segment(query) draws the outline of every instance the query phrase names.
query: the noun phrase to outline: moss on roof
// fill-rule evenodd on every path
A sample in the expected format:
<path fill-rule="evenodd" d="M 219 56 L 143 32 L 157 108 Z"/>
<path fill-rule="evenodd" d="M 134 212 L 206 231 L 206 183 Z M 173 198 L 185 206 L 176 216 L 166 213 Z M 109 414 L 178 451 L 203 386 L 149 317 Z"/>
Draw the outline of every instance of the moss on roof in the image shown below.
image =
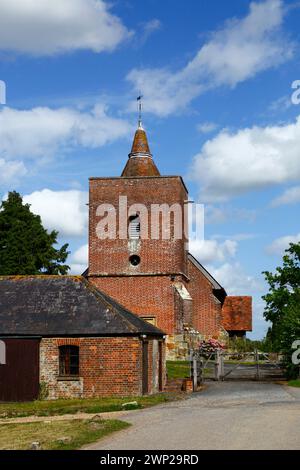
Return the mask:
<path fill-rule="evenodd" d="M 43 336 L 89 335 L 93 336 L 102 335 L 137 335 L 144 334 L 156 336 L 163 336 L 163 332 L 132 313 L 95 287 L 82 276 L 57 276 L 40 275 L 36 276 L 0 276 L 0 335 Z"/>

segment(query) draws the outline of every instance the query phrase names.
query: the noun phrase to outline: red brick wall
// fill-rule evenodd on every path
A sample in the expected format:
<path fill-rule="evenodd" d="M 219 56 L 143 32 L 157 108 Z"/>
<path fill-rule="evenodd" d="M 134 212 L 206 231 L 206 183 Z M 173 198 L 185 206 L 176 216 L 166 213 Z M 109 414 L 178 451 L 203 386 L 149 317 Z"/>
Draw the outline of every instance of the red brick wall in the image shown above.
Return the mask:
<path fill-rule="evenodd" d="M 185 239 L 175 240 L 173 236 L 170 240 L 151 240 L 150 223 L 151 204 L 166 204 L 170 205 L 178 203 L 182 208 L 183 215 L 184 202 L 187 198 L 187 193 L 180 177 L 138 177 L 134 178 L 90 178 L 89 210 L 89 274 L 125 274 L 134 275 L 138 273 L 174 273 L 187 272 L 187 256 L 184 247 Z M 118 209 L 119 205 L 119 196 L 127 196 L 128 202 L 128 207 L 134 204 L 144 204 L 148 209 L 148 240 L 142 240 L 138 243 L 132 245 L 128 239 L 119 239 Z M 111 204 L 117 211 L 117 239 L 111 239 L 100 240 L 96 234 L 96 228 L 102 217 L 96 215 L 97 207 L 101 204 Z M 129 256 L 133 253 L 139 254 L 141 260 L 140 264 L 134 268 L 129 261 Z M 175 234 L 172 229 L 173 216 L 171 219 L 171 233 Z"/>
<path fill-rule="evenodd" d="M 194 328 L 204 335 L 213 336 L 218 336 L 221 326 L 221 303 L 217 300 L 213 294 L 211 283 L 206 278 L 190 260 L 188 263 L 190 282 L 186 285 L 193 299 L 193 324 Z"/>
<path fill-rule="evenodd" d="M 142 203 L 147 207 L 149 213 L 151 204 L 166 204 L 171 205 L 178 202 L 182 208 L 182 215 L 188 195 L 180 177 L 134 177 L 132 178 L 90 178 L 89 225 L 89 281 L 115 299 L 131 311 L 141 316 L 147 316 L 156 317 L 157 326 L 170 335 L 182 332 L 183 323 L 188 323 L 205 335 L 218 335 L 221 321 L 221 305 L 213 295 L 211 285 L 192 263 L 188 263 L 184 238 L 180 240 L 142 240 L 134 241 L 118 239 L 119 226 L 117 222 L 117 239 L 110 239 L 100 240 L 96 234 L 96 227 L 102 217 L 96 216 L 96 209 L 101 204 L 112 204 L 118 211 L 119 203 L 119 196 L 128 196 L 128 207 L 135 203 Z M 183 304 L 176 293 L 173 285 L 175 281 L 184 282 L 194 301 L 188 301 Z M 133 267 L 129 261 L 129 256 L 134 253 L 138 254 L 141 259 L 140 265 Z M 190 283 L 184 275 L 191 277 Z M 148 233 L 150 239 L 150 222 Z"/>
<path fill-rule="evenodd" d="M 49 392 L 49 399 L 77 397 L 83 398 L 102 396 L 120 396 L 141 395 L 142 391 L 142 343 L 139 338 L 127 337 L 103 337 L 99 338 L 42 338 L 40 346 L 40 382 L 44 382 Z M 60 345 L 75 345 L 80 347 L 80 364 L 79 381 L 58 380 L 59 374 L 59 349 Z M 149 393 L 157 392 L 151 381 L 149 381 Z M 149 354 L 149 368 L 152 367 L 152 355 Z M 153 344 L 151 339 L 148 344 Z"/>
<path fill-rule="evenodd" d="M 156 323 L 158 327 L 168 334 L 173 334 L 177 328 L 179 315 L 177 302 L 175 307 L 175 289 L 169 276 L 125 276 L 121 277 L 89 277 L 89 281 L 93 283 L 98 288 L 112 297 L 132 312 L 140 316 L 152 316 L 156 317 Z"/>
<path fill-rule="evenodd" d="M 176 322 L 175 333 L 182 333 L 185 327 L 193 327 L 193 300 L 188 300 L 182 299 L 179 293 L 175 289 L 175 318 Z"/>

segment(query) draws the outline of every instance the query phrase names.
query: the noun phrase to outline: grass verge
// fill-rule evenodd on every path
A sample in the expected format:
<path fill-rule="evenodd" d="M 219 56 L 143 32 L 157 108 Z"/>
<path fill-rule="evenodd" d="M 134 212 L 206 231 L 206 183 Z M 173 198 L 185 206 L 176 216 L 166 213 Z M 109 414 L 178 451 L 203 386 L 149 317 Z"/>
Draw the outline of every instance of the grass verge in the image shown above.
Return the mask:
<path fill-rule="evenodd" d="M 300 387 L 300 379 L 296 379 L 294 380 L 290 380 L 288 383 L 289 386 L 296 387 Z"/>
<path fill-rule="evenodd" d="M 177 398 L 176 393 L 163 393 L 154 395 L 135 397 L 125 397 L 121 398 L 109 397 L 90 399 L 71 399 L 49 400 L 37 400 L 32 402 L 12 403 L 0 403 L 0 419 L 31 416 L 49 416 L 69 414 L 75 414 L 79 412 L 92 413 L 112 412 L 127 409 L 121 406 L 128 402 L 137 401 L 137 408 L 142 408 L 152 406 L 173 400 Z"/>
<path fill-rule="evenodd" d="M 167 367 L 167 371 L 168 379 L 187 378 L 191 377 L 190 376 L 190 362 L 188 361 L 167 361 L 166 365 Z"/>
<path fill-rule="evenodd" d="M 2 424 L 0 427 L 0 450 L 26 450 L 30 449 L 33 442 L 39 442 L 42 450 L 67 450 L 78 449 L 84 445 L 94 442 L 111 433 L 129 427 L 129 423 L 117 420 L 103 420 L 99 419 L 83 420 L 78 419 L 74 420 L 55 421 L 15 424 Z"/>

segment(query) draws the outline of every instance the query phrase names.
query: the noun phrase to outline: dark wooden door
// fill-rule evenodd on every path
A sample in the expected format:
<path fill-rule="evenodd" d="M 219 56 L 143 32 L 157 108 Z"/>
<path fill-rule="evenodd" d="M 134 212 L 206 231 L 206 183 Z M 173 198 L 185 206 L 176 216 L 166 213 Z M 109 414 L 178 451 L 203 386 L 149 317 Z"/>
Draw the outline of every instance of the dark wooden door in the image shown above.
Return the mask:
<path fill-rule="evenodd" d="M 6 364 L 0 366 L 0 401 L 30 401 L 38 398 L 39 390 L 39 340 L 35 339 L 14 339 L 0 338 L 6 344 Z"/>
<path fill-rule="evenodd" d="M 148 342 L 143 342 L 142 351 L 142 392 L 143 394 L 147 394 L 148 392 Z"/>

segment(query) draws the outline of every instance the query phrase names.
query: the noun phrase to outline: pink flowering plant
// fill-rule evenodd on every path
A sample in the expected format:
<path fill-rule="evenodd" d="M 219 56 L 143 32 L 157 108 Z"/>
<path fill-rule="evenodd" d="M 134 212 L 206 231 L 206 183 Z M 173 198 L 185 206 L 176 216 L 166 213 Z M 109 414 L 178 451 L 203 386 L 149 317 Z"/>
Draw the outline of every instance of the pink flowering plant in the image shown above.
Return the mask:
<path fill-rule="evenodd" d="M 210 339 L 208 340 L 204 340 L 200 343 L 199 348 L 201 354 L 205 356 L 209 356 L 210 354 L 214 353 L 218 350 L 223 350 L 227 347 L 224 344 L 219 341 L 215 339 Z"/>

